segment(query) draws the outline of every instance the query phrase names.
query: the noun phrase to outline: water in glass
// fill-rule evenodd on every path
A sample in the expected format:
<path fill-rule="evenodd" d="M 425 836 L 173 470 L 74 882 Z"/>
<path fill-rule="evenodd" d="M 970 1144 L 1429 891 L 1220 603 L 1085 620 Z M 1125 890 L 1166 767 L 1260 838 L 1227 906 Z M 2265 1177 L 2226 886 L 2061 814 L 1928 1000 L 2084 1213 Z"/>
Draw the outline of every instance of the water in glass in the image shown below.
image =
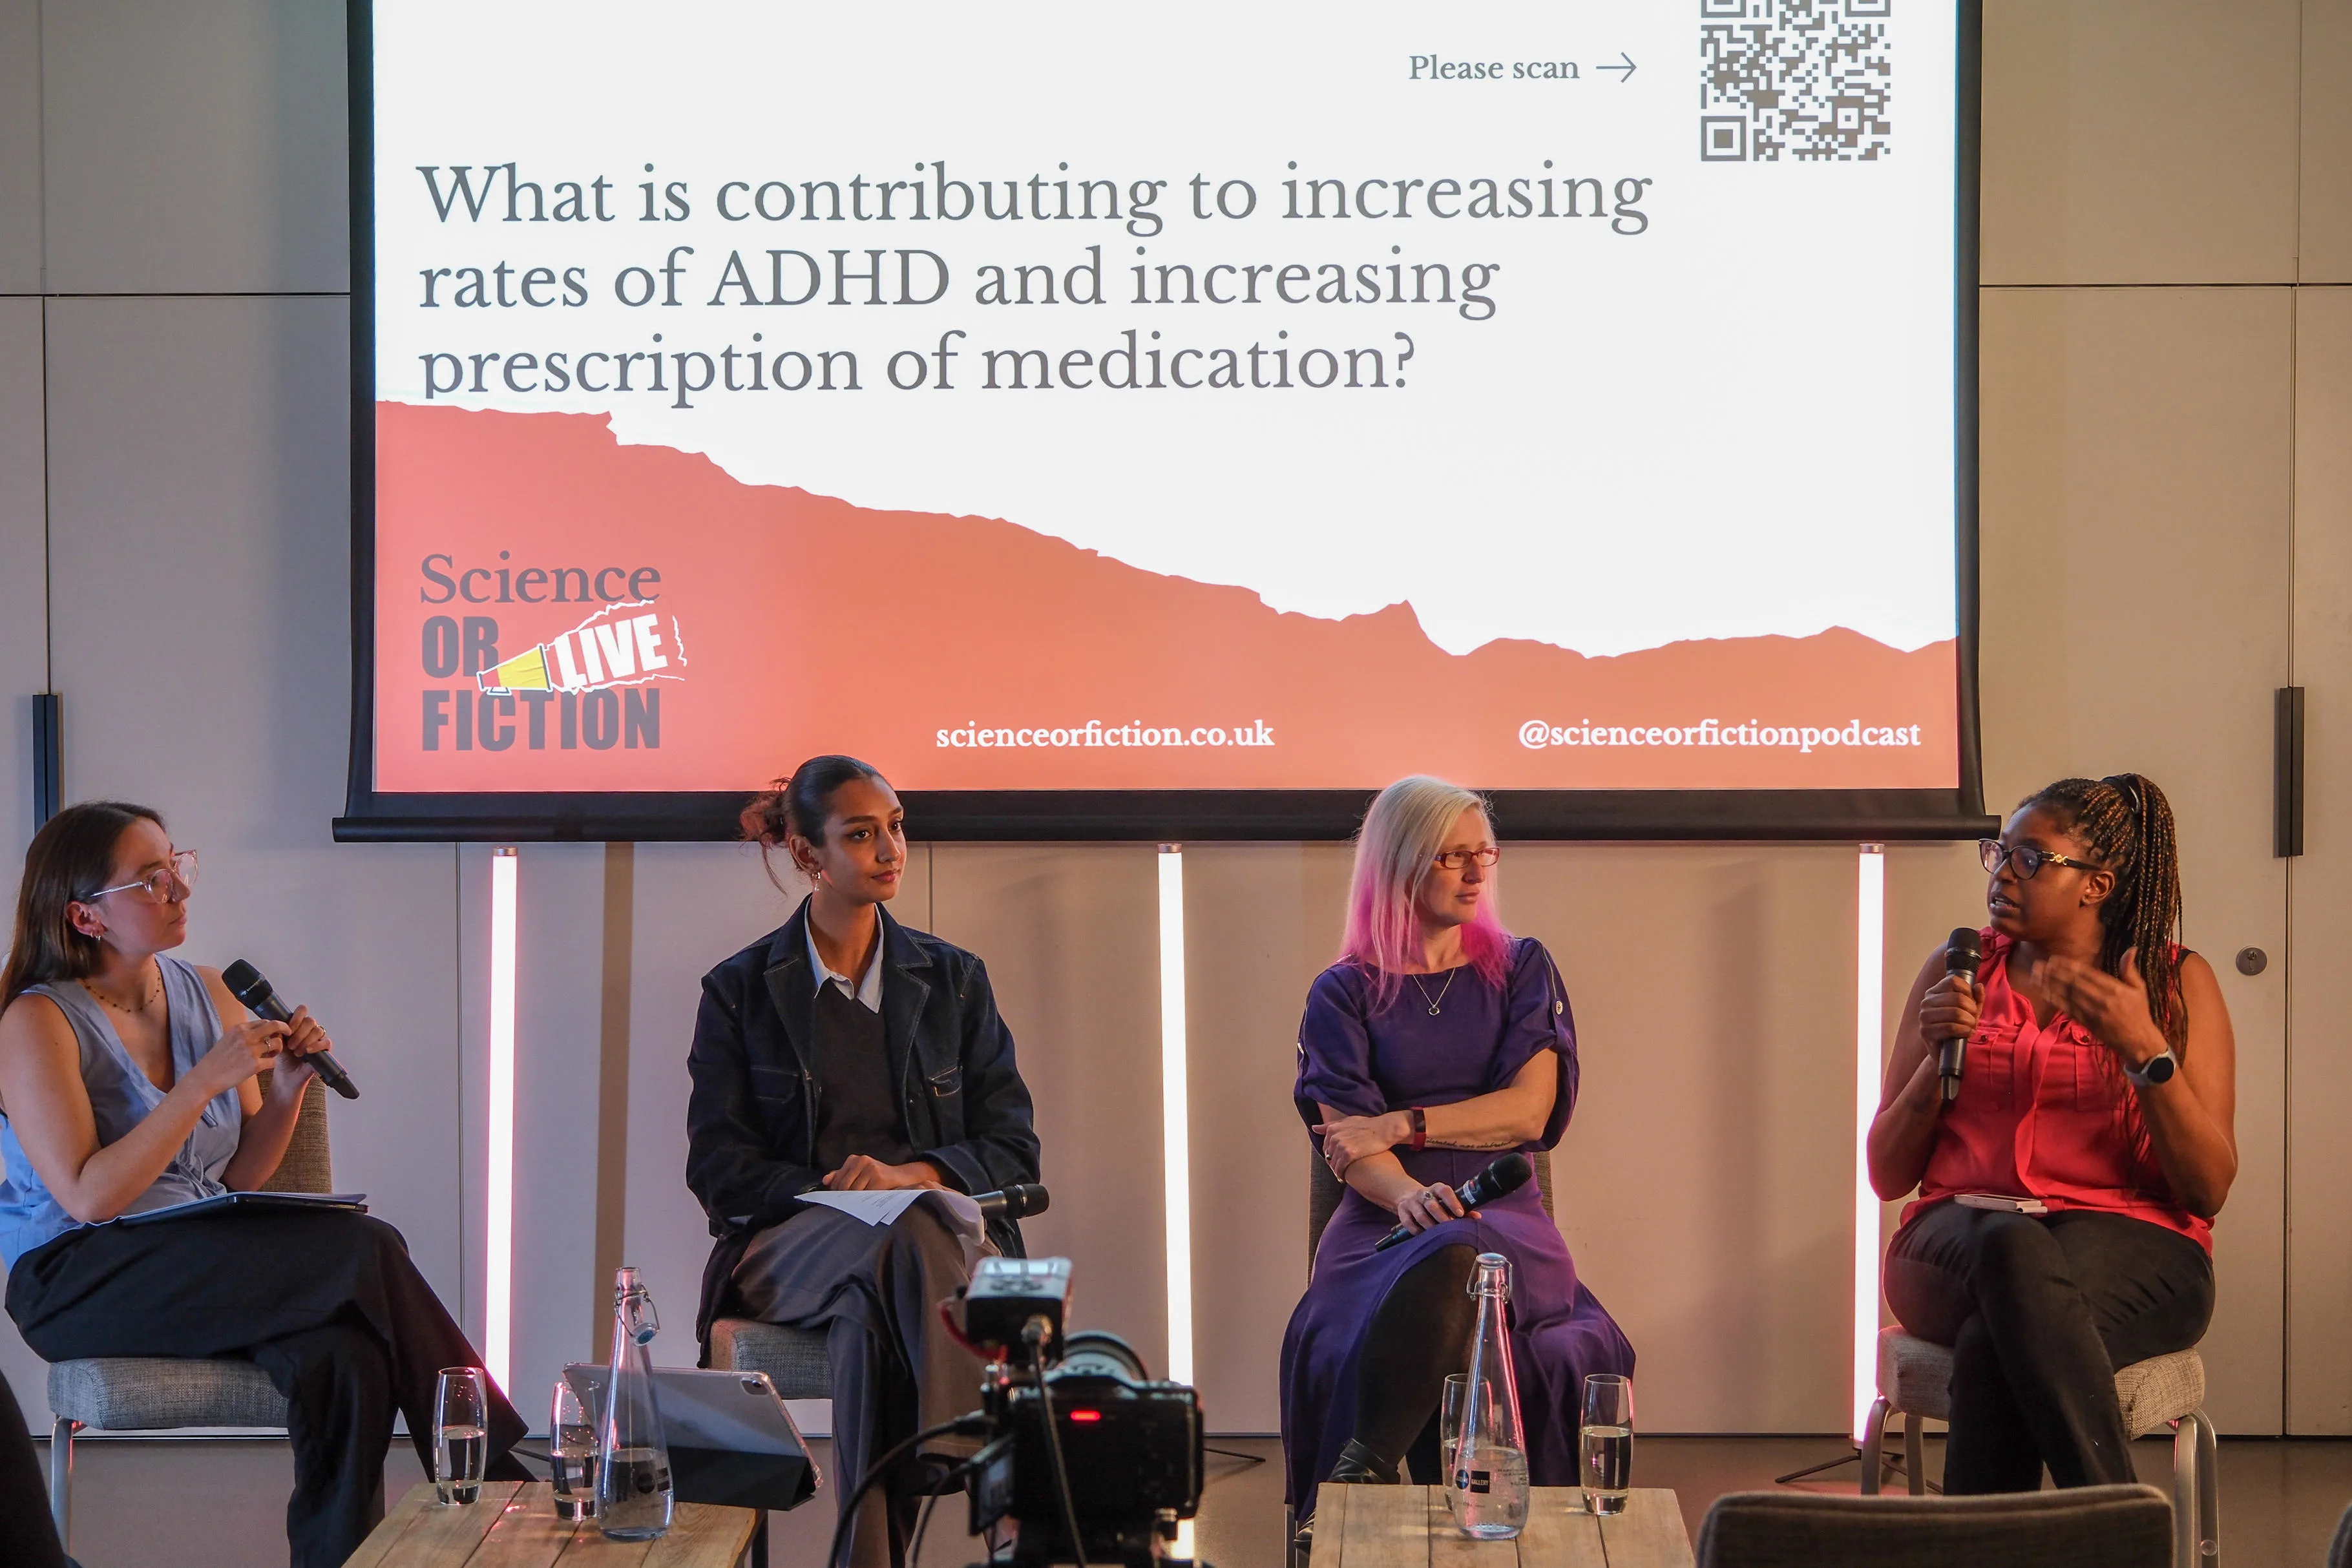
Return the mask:
<path fill-rule="evenodd" d="M 487 1462 L 487 1430 L 482 1426 L 443 1426 L 437 1430 L 436 1458 L 436 1482 L 437 1500 L 443 1504 L 471 1504 L 477 1501 Z"/>
<path fill-rule="evenodd" d="M 1600 1514 L 1614 1514 L 1625 1510 L 1630 1485 L 1633 1437 L 1630 1427 L 1585 1426 L 1581 1430 L 1580 1464 L 1583 1494 L 1590 1511 Z"/>

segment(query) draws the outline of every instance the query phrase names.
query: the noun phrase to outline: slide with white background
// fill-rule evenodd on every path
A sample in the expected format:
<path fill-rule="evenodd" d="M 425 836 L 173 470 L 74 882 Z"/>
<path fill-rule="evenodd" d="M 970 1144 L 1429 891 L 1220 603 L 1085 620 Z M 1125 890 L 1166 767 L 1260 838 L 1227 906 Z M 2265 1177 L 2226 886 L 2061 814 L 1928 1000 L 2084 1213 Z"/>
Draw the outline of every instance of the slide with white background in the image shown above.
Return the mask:
<path fill-rule="evenodd" d="M 373 50 L 373 319 L 377 407 L 375 787 L 391 791 L 745 789 L 818 749 L 857 752 L 913 789 L 1362 788 L 1423 770 L 1492 788 L 1943 788 L 1955 785 L 1955 21 L 1952 5 L 1850 0 L 1748 19 L 1748 0 L 1309 10 L 1207 3 L 1175 16 L 1047 3 L 1019 9 L 376 0 Z"/>

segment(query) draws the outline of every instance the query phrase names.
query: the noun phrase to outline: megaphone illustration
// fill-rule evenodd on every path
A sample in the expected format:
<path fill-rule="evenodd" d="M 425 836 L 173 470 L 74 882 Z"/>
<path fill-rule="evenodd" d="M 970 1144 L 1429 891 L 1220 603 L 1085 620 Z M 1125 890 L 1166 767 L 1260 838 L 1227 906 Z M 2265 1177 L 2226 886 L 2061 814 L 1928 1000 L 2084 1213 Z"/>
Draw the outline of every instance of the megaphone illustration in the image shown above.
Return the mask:
<path fill-rule="evenodd" d="M 543 643 L 533 647 L 478 674 L 478 682 L 481 691 L 492 693 L 554 689 L 549 672 L 548 650 Z"/>

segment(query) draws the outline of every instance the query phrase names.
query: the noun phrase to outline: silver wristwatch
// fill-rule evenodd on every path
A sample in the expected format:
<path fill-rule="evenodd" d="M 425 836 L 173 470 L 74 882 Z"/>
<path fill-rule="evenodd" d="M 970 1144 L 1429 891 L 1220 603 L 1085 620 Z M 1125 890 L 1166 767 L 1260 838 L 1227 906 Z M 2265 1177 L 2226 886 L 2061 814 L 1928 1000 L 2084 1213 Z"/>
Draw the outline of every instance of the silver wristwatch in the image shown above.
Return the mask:
<path fill-rule="evenodd" d="M 2157 1055 L 2137 1067 L 2126 1067 L 2125 1075 L 2137 1086 L 2144 1088 L 2167 1082 L 2175 1075 L 2179 1065 L 2177 1058 L 2168 1046 Z"/>

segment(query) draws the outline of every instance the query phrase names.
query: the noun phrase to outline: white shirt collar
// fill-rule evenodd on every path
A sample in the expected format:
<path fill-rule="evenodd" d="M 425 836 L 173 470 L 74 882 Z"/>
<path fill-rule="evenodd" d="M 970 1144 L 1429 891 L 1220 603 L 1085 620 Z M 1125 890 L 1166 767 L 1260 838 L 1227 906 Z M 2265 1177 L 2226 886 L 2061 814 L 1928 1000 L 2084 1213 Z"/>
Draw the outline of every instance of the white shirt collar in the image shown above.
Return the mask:
<path fill-rule="evenodd" d="M 882 958 L 886 935 L 877 907 L 877 939 L 864 976 L 856 980 L 833 970 L 824 963 L 814 939 L 814 921 L 809 922 L 806 936 L 811 966 L 816 977 L 813 990 L 820 990 L 827 982 L 837 986 L 845 996 L 878 1014 L 881 1005 L 883 965 Z"/>

